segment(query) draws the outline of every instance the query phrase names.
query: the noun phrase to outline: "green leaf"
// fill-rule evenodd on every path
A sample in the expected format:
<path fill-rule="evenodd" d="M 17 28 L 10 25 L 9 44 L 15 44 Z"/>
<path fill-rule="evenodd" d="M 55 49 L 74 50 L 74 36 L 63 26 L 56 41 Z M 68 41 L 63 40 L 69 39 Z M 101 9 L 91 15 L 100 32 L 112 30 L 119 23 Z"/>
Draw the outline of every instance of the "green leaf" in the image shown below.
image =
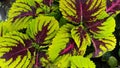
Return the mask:
<path fill-rule="evenodd" d="M 79 49 L 80 55 L 84 55 L 86 51 L 88 45 L 89 47 L 91 43 L 91 39 L 88 33 L 84 30 L 83 26 L 78 26 L 80 27 L 76 27 L 71 30 L 71 33 L 72 37 L 77 45 L 77 46 Z"/>
<path fill-rule="evenodd" d="M 10 29 L 10 23 L 6 22 L 1 22 L 0 25 L 0 37 L 1 37 L 10 31 L 11 27 Z"/>
<path fill-rule="evenodd" d="M 111 68 L 115 68 L 117 66 L 117 62 L 118 62 L 116 58 L 113 56 L 111 56 L 108 61 L 108 65 L 109 64 Z"/>
<path fill-rule="evenodd" d="M 56 59 L 53 63 L 53 65 L 54 65 L 58 68 L 65 68 L 70 67 L 70 60 L 69 59 L 71 55 L 70 54 L 66 54 L 66 55 L 61 56 Z"/>
<path fill-rule="evenodd" d="M 49 58 L 52 62 L 53 61 L 59 56 L 61 51 L 64 49 L 69 42 L 71 37 L 71 33 L 70 35 L 71 30 L 74 26 L 70 24 L 65 24 L 67 25 L 62 26 L 55 37 L 52 42 L 52 45 L 49 47 L 48 52 Z M 63 36 L 63 34 L 64 34 L 64 35 Z"/>
<path fill-rule="evenodd" d="M 94 63 L 93 64 L 93 60 L 92 62 L 89 58 L 87 58 L 80 56 L 72 56 L 71 58 L 70 56 L 71 68 L 95 68 L 96 67 Z"/>

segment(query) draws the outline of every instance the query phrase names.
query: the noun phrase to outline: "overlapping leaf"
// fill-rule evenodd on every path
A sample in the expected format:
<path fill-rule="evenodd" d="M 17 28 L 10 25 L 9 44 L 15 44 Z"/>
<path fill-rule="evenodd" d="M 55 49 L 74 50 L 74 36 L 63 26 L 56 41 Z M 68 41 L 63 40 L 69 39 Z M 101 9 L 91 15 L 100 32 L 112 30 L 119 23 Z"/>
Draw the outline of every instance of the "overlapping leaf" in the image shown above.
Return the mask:
<path fill-rule="evenodd" d="M 13 23 L 12 27 L 13 25 L 14 28 L 12 29 L 16 30 L 26 28 L 30 21 L 38 16 L 40 15 L 38 14 L 43 14 L 47 11 L 45 10 L 50 11 L 46 8 L 48 7 L 41 2 L 44 0 L 29 0 L 31 1 L 23 0 L 16 0 L 15 4 L 14 2 L 12 6 L 13 7 L 11 7 L 9 12 L 8 15 L 9 20 L 8 21 Z"/>
<path fill-rule="evenodd" d="M 100 14 L 101 14 L 105 11 L 106 7 L 106 0 L 60 0 L 60 9 L 64 17 L 70 21 L 77 23 L 76 24 L 88 22 L 93 21 L 97 21 L 95 20 L 99 19 Z"/>
<path fill-rule="evenodd" d="M 71 64 L 71 68 L 95 68 L 96 67 L 94 63 L 88 58 L 85 58 L 81 56 L 73 56 L 70 58 Z"/>
<path fill-rule="evenodd" d="M 48 46 L 49 45 L 50 45 L 52 40 L 56 33 L 59 27 L 57 20 L 56 21 L 54 17 L 44 16 L 40 15 L 42 16 L 37 17 L 36 19 L 32 20 L 27 28 L 27 32 L 26 32 L 33 42 L 33 47 L 35 47 L 36 51 L 36 59 L 35 57 L 36 60 L 34 66 L 37 67 L 42 67 L 44 63 L 45 64 L 47 63 L 42 62 L 41 58 L 43 57 L 47 57 L 46 53 Z"/>
<path fill-rule="evenodd" d="M 107 7 L 106 12 L 110 14 L 111 16 L 111 14 L 118 15 L 116 14 L 120 13 L 120 0 L 107 0 Z"/>
<path fill-rule="evenodd" d="M 42 67 L 42 66 L 47 63 L 45 63 L 41 61 L 41 58 L 47 57 L 46 52 L 46 51 L 48 47 L 48 45 L 50 45 L 52 39 L 55 35 L 59 27 L 57 20 L 56 21 L 54 17 L 42 16 L 42 15 L 38 17 L 30 22 L 26 33 L 28 34 L 24 34 L 17 32 L 9 33 L 0 38 L 0 49 L 1 47 L 0 54 L 0 67 L 5 68 L 16 68 L 14 67 L 22 68 L 20 67 L 25 68 L 38 67 Z"/>
<path fill-rule="evenodd" d="M 65 25 L 61 28 L 60 29 L 55 37 L 52 42 L 52 44 L 49 48 L 48 50 L 49 58 L 51 61 L 54 61 L 58 56 L 63 55 L 72 51 L 73 48 L 74 50 L 75 42 L 74 44 L 73 40 L 69 39 L 71 38 L 71 33 L 70 35 L 71 31 L 71 29 L 75 26 L 68 24 Z"/>
<path fill-rule="evenodd" d="M 72 37 L 77 45 L 79 49 L 80 45 L 81 46 L 81 50 L 86 51 L 87 45 L 90 45 L 91 39 L 94 38 L 98 40 L 101 39 L 105 38 L 107 39 L 109 37 L 113 36 L 112 33 L 114 32 L 115 28 L 115 22 L 114 18 L 109 15 L 108 12 L 105 11 L 107 7 L 109 9 L 113 6 L 108 5 L 107 1 L 106 3 L 106 0 L 68 0 L 70 1 L 64 0 L 60 0 L 60 10 L 62 13 L 63 17 L 70 21 L 76 23 L 74 24 L 78 24 L 77 28 L 72 29 Z M 103 48 L 99 48 L 100 45 L 104 47 L 105 46 L 101 43 L 98 45 L 99 44 L 95 45 L 94 44 L 95 50 L 96 51 L 97 49 L 101 49 Z M 109 43 L 109 45 L 111 45 L 114 49 L 115 45 L 115 39 L 113 39 L 113 43 Z M 104 51 L 104 49 L 103 52 L 105 52 L 110 50 L 114 50 L 108 47 L 108 49 Z M 95 53 L 97 53 L 99 53 L 95 55 L 95 56 L 99 56 L 99 54 L 102 50 L 100 51 Z M 119 3 L 120 2 L 116 0 L 113 2 L 115 2 Z M 106 46 L 108 44 L 103 41 L 103 42 Z M 112 5 L 116 7 L 118 6 Z M 111 38 L 110 40 L 112 41 Z M 107 2 L 107 6 L 106 4 Z"/>
<path fill-rule="evenodd" d="M 116 39 L 115 39 L 114 35 L 112 35 L 107 37 L 99 39 L 92 38 L 92 42 L 95 49 L 95 51 L 93 55 L 94 57 L 103 55 L 104 53 L 108 51 L 112 51 L 115 47 L 116 43 Z"/>
<path fill-rule="evenodd" d="M 99 20 L 95 22 L 88 23 L 86 24 L 87 28 L 90 32 L 91 33 L 93 34 L 94 38 L 104 38 L 108 36 L 109 36 L 114 32 L 115 28 L 116 24 L 115 26 L 115 21 L 113 17 L 108 17 L 110 18 L 106 18 L 102 20 Z"/>
<path fill-rule="evenodd" d="M 84 26 L 78 26 L 80 27 L 73 28 L 71 32 L 72 37 L 77 45 L 77 46 L 79 49 L 80 55 L 84 55 L 86 51 L 87 47 L 87 46 L 91 44 L 91 40 L 89 34 L 87 34 L 87 33 L 83 27 Z"/>
<path fill-rule="evenodd" d="M 29 67 L 30 63 L 31 64 L 34 52 L 34 48 L 31 48 L 31 42 L 27 36 L 23 34 L 16 32 L 12 32 L 14 33 L 9 33 L 9 34 L 4 36 L 0 38 L 0 67 L 5 68 L 16 68 L 14 67 L 21 68 L 21 67 L 25 68 Z"/>

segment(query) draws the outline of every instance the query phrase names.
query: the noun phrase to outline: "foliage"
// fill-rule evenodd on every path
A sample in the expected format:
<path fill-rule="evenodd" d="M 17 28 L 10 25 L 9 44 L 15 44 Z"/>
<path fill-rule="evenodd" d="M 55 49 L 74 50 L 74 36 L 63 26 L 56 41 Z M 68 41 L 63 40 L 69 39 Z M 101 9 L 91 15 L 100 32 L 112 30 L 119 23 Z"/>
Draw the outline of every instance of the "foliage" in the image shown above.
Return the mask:
<path fill-rule="evenodd" d="M 119 41 L 116 39 L 116 35 L 113 34 L 114 30 L 115 32 L 116 24 L 115 18 L 120 12 L 120 0 L 16 0 L 12 5 L 8 13 L 8 17 L 6 21 L 2 21 L 0 24 L 0 67 L 3 68 L 38 68 L 42 67 L 51 68 L 65 68 L 69 67 L 74 68 L 93 68 L 97 67 L 97 65 L 95 59 L 100 57 L 101 58 L 102 56 L 102 61 L 105 61 L 111 68 L 117 66 L 118 62 L 116 58 L 111 53 L 118 46 L 116 45 Z M 118 51 L 118 56 L 120 52 L 120 51 Z"/>

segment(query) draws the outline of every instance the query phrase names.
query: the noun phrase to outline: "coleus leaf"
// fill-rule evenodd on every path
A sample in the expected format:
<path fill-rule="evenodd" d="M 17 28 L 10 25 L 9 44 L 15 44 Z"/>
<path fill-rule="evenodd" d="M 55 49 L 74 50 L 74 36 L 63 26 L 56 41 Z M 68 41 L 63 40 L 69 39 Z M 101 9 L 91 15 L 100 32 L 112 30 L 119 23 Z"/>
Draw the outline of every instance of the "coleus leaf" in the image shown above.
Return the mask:
<path fill-rule="evenodd" d="M 115 28 L 116 24 L 115 26 L 115 21 L 113 17 L 109 17 L 102 20 L 99 20 L 95 22 L 91 22 L 86 24 L 87 28 L 90 32 L 88 32 L 92 34 L 90 35 L 93 35 L 94 38 L 104 38 L 108 36 L 109 36 L 114 32 Z"/>
<path fill-rule="evenodd" d="M 28 25 L 26 33 L 32 38 L 34 42 L 40 45 L 49 44 L 52 40 L 56 33 L 59 28 L 59 25 L 57 21 L 54 17 L 44 16 L 40 15 L 40 16 L 30 22 L 29 27 Z"/>
<path fill-rule="evenodd" d="M 6 33 L 10 31 L 11 27 L 10 29 L 10 23 L 6 22 L 1 22 L 0 25 L 0 37 L 1 37 L 6 34 Z"/>
<path fill-rule="evenodd" d="M 51 6 L 53 2 L 53 0 L 43 0 L 43 3 L 49 6 Z"/>
<path fill-rule="evenodd" d="M 73 22 L 77 24 L 87 22 L 93 21 L 91 22 L 95 21 L 101 17 L 99 17 L 104 11 L 105 13 L 106 5 L 106 0 L 60 0 L 60 10 L 62 13 L 63 17 L 64 17 L 68 20 Z M 102 18 L 104 18 L 103 16 Z"/>
<path fill-rule="evenodd" d="M 49 58 L 52 62 L 55 61 L 55 60 L 58 56 L 63 55 L 72 51 L 75 45 L 74 41 L 69 39 L 71 38 L 71 36 L 70 32 L 71 34 L 71 30 L 74 26 L 70 24 L 65 24 L 67 25 L 63 25 L 60 29 L 55 37 L 52 42 L 52 45 L 49 47 L 48 52 Z M 64 35 L 63 36 L 63 34 L 64 34 Z"/>
<path fill-rule="evenodd" d="M 38 51 L 36 53 L 37 57 L 36 55 L 36 59 L 39 59 L 37 60 L 35 61 L 35 65 L 33 66 L 38 67 L 40 66 L 41 67 L 43 63 L 42 63 L 41 59 L 40 61 L 38 60 L 42 58 L 42 57 L 46 57 L 46 52 L 48 47 L 51 43 L 51 42 L 57 31 L 59 27 L 59 25 L 57 21 L 54 17 L 44 16 L 40 15 L 40 16 L 30 22 L 28 28 L 27 26 L 27 31 L 26 32 L 29 37 L 30 37 L 33 42 L 34 46 L 32 47 L 35 47 Z"/>
<path fill-rule="evenodd" d="M 120 0 L 107 0 L 107 5 L 106 12 L 110 14 L 115 14 L 113 15 L 120 13 Z"/>
<path fill-rule="evenodd" d="M 36 67 L 36 68 L 44 66 L 42 65 L 44 64 L 48 64 L 44 62 L 40 59 L 42 58 L 47 59 L 46 50 L 47 52 L 48 45 L 52 44 L 51 43 L 51 41 L 57 31 L 59 27 L 57 20 L 56 21 L 54 17 L 42 16 L 40 16 L 30 22 L 28 27 L 27 28 L 27 34 L 28 35 L 17 32 L 9 33 L 6 35 L 0 38 L 0 49 L 1 47 L 0 54 L 0 63 L 3 65 L 0 65 L 0 66 L 4 68 L 8 67 L 13 68 L 18 67 L 22 68 L 20 67 L 27 68 Z"/>
<path fill-rule="evenodd" d="M 21 33 L 17 32 L 12 32 L 14 33 L 10 33 L 0 38 L 0 67 L 5 68 L 10 68 L 21 67 L 19 68 L 23 67 L 25 68 L 29 67 L 30 63 L 31 65 L 32 59 L 34 57 L 32 57 L 34 54 L 34 50 L 36 49 L 32 48 L 31 49 L 31 45 L 32 43 L 30 39 L 29 41 L 29 38 L 25 35 Z"/>
<path fill-rule="evenodd" d="M 71 68 L 96 68 L 95 64 L 92 62 L 94 61 L 92 61 L 88 58 L 87 58 L 80 56 L 72 56 L 71 58 L 70 56 Z"/>
<path fill-rule="evenodd" d="M 47 10 L 48 11 L 50 10 L 47 9 L 48 7 L 42 3 L 42 0 L 29 0 L 31 1 L 23 0 L 16 0 L 15 4 L 14 2 L 13 4 L 9 11 L 8 16 L 8 21 L 11 22 L 12 22 L 12 26 L 15 27 L 11 30 L 19 30 L 27 27 L 27 26 L 31 20 L 35 18 L 41 14 L 45 14 Z"/>
<path fill-rule="evenodd" d="M 56 66 L 56 68 L 66 68 L 70 67 L 70 59 L 71 55 L 70 54 L 66 54 L 66 55 L 61 56 L 57 58 L 56 59 L 53 63 L 54 66 Z"/>
<path fill-rule="evenodd" d="M 56 66 L 56 68 L 70 68 L 68 67 L 73 68 L 78 68 L 76 67 L 81 68 L 95 68 L 96 66 L 93 61 L 92 61 L 88 58 L 81 56 L 71 56 L 70 54 L 66 54 L 66 55 L 61 56 L 56 59 L 53 63 L 54 66 Z"/>
<path fill-rule="evenodd" d="M 93 57 L 97 57 L 102 55 L 106 52 L 108 51 L 112 51 L 115 47 L 116 43 L 116 40 L 114 35 L 113 35 L 103 38 L 98 39 L 92 38 L 92 42 L 95 49 L 95 52 L 93 53 Z"/>
<path fill-rule="evenodd" d="M 84 55 L 86 51 L 87 47 L 87 46 L 91 44 L 91 40 L 89 35 L 85 30 L 83 27 L 84 26 L 78 26 L 80 27 L 76 27 L 71 30 L 71 33 L 72 37 L 77 45 L 77 46 L 79 49 L 80 55 Z"/>

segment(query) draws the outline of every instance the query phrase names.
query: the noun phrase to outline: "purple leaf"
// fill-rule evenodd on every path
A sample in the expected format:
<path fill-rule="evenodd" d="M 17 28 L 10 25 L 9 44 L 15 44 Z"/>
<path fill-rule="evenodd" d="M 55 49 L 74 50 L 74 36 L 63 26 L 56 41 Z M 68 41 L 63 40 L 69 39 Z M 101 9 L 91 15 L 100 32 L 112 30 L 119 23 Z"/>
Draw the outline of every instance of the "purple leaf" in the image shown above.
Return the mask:
<path fill-rule="evenodd" d="M 114 0 L 110 1 L 112 0 L 107 0 L 107 5 L 106 12 L 108 13 L 112 13 L 112 14 L 119 10 L 120 10 L 120 0 Z"/>
<path fill-rule="evenodd" d="M 49 6 L 51 6 L 53 2 L 53 0 L 43 0 L 43 3 Z"/>
<path fill-rule="evenodd" d="M 35 61 L 34 59 L 35 63 L 33 67 L 37 68 L 42 67 L 43 67 L 42 64 L 43 64 L 40 60 L 43 56 L 44 58 L 47 57 L 46 54 L 46 52 L 37 52 L 35 57 Z"/>
<path fill-rule="evenodd" d="M 72 40 L 71 39 L 67 45 L 66 45 L 65 49 L 63 49 L 60 53 L 60 55 L 68 54 L 69 53 L 73 54 L 73 50 L 75 49 L 76 51 L 77 49 L 75 42 Z"/>
<path fill-rule="evenodd" d="M 41 31 L 38 31 L 38 32 L 35 37 L 35 42 L 39 44 L 40 42 L 40 44 L 44 42 L 44 41 L 47 36 L 47 32 L 49 32 L 48 28 L 49 24 L 45 25 L 47 26 L 43 26 Z"/>

